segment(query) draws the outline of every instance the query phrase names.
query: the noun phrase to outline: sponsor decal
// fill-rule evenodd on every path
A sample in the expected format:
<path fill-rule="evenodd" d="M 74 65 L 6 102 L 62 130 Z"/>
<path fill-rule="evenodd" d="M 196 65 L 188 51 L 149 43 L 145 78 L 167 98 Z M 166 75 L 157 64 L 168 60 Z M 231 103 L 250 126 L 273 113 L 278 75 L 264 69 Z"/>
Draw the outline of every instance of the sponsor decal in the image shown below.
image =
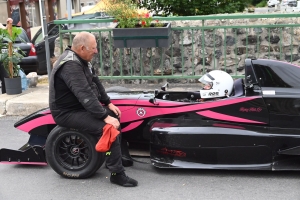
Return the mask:
<path fill-rule="evenodd" d="M 146 113 L 145 109 L 143 108 L 138 108 L 136 112 L 139 117 L 144 117 Z"/>
<path fill-rule="evenodd" d="M 252 107 L 248 108 L 242 107 L 238 110 L 241 112 L 261 112 L 262 110 L 262 108 L 258 107 Z"/>
<path fill-rule="evenodd" d="M 273 90 L 264 90 L 266 91 L 262 91 L 263 95 L 275 95 L 275 91 Z"/>
<path fill-rule="evenodd" d="M 79 178 L 79 174 L 72 174 L 65 172 L 63 172 L 63 175 L 70 178 Z"/>
<path fill-rule="evenodd" d="M 210 92 L 209 91 L 208 96 L 218 96 L 219 94 L 219 92 Z"/>
<path fill-rule="evenodd" d="M 186 153 L 182 151 L 176 150 L 170 150 L 166 148 L 162 148 L 161 150 L 158 150 L 158 152 L 166 155 L 171 155 L 177 157 L 186 157 Z"/>
<path fill-rule="evenodd" d="M 78 147 L 73 147 L 75 148 L 71 148 L 73 149 L 71 150 L 73 155 L 77 155 L 79 152 L 80 151 Z"/>

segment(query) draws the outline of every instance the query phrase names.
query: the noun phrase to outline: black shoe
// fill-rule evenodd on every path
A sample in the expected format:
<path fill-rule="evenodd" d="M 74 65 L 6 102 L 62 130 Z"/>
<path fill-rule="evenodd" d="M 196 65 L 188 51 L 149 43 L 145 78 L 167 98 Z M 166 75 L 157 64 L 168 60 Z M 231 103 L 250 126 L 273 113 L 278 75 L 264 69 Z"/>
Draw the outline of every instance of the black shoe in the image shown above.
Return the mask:
<path fill-rule="evenodd" d="M 127 176 L 126 175 L 124 171 L 120 173 L 111 173 L 111 177 L 110 178 L 111 183 L 112 183 L 125 187 L 134 187 L 138 185 L 138 182 L 135 180 Z"/>

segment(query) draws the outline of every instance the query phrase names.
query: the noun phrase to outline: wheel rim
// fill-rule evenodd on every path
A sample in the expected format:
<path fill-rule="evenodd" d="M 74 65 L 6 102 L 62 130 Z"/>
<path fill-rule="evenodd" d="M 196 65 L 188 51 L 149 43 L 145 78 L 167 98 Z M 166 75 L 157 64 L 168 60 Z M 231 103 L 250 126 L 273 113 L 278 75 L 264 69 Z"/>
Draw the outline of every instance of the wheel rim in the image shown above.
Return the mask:
<path fill-rule="evenodd" d="M 91 149 L 85 139 L 77 135 L 69 135 L 62 137 L 58 142 L 56 146 L 56 157 L 61 165 L 66 168 L 70 170 L 79 170 L 85 167 L 89 162 L 89 158 L 91 154 Z"/>

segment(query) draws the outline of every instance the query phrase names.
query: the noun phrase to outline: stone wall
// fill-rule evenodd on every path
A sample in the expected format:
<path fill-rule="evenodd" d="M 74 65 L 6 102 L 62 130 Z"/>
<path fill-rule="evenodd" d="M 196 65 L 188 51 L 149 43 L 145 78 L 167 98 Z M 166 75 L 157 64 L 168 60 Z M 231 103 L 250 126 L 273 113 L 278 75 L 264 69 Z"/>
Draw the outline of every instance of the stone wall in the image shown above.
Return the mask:
<path fill-rule="evenodd" d="M 174 79 L 174 76 L 189 75 L 187 76 L 195 75 L 200 77 L 204 72 L 214 69 L 218 69 L 225 70 L 232 75 L 244 75 L 244 62 L 245 58 L 257 58 L 281 60 L 290 62 L 292 57 L 292 63 L 299 64 L 300 60 L 300 50 L 299 46 L 300 36 L 300 28 L 296 27 L 286 27 L 278 28 L 242 28 L 212 29 L 208 29 L 204 31 L 195 29 L 182 31 L 177 30 L 172 33 L 172 48 L 152 48 L 142 49 L 140 54 L 140 49 L 124 49 L 112 48 L 111 52 L 109 45 L 108 32 L 101 34 L 101 38 L 96 33 L 97 40 L 101 39 L 102 52 L 102 66 L 100 62 L 100 56 L 96 55 L 93 61 L 95 67 L 99 75 L 104 76 L 119 76 L 123 73 L 123 76 L 134 75 L 151 75 L 151 65 L 154 73 L 162 73 L 170 76 L 170 82 L 193 82 L 195 79 L 188 80 Z M 300 18 L 295 18 L 263 19 L 212 20 L 205 21 L 204 26 L 230 26 L 284 24 L 299 24 Z M 172 21 L 172 27 L 183 27 L 187 26 L 202 27 L 202 21 Z M 140 80 L 124 80 L 125 83 L 140 83 Z M 68 42 L 66 37 L 64 43 L 65 46 Z M 122 71 L 120 66 L 120 62 L 122 62 Z M 173 76 L 169 74 L 173 71 Z M 120 81 L 110 81 L 114 83 Z M 129 66 L 132 62 L 132 68 Z M 132 54 L 130 57 L 130 50 Z M 111 72 L 111 65 L 113 69 Z M 148 82 L 154 82 L 149 80 Z"/>

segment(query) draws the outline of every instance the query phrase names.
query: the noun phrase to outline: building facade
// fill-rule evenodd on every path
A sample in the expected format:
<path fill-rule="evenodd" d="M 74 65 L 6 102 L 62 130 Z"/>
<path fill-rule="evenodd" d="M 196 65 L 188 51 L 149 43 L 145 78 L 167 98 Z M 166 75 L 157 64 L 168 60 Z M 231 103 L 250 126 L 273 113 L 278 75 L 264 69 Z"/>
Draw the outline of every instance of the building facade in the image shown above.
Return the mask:
<path fill-rule="evenodd" d="M 43 2 L 39 0 L 0 0 L 0 6 L 8 9 L 3 9 L 0 15 L 0 23 L 6 23 L 6 19 L 9 17 L 13 19 L 13 24 L 21 26 L 25 29 L 30 37 L 30 28 L 38 26 L 41 26 L 41 21 L 40 2 L 44 3 L 45 13 L 47 23 L 48 22 L 58 19 L 67 17 L 68 13 L 67 8 L 67 2 L 70 1 L 72 9 L 72 13 L 80 12 L 82 4 L 87 5 L 89 4 L 94 5 L 96 1 L 95 0 L 43 0 Z"/>

